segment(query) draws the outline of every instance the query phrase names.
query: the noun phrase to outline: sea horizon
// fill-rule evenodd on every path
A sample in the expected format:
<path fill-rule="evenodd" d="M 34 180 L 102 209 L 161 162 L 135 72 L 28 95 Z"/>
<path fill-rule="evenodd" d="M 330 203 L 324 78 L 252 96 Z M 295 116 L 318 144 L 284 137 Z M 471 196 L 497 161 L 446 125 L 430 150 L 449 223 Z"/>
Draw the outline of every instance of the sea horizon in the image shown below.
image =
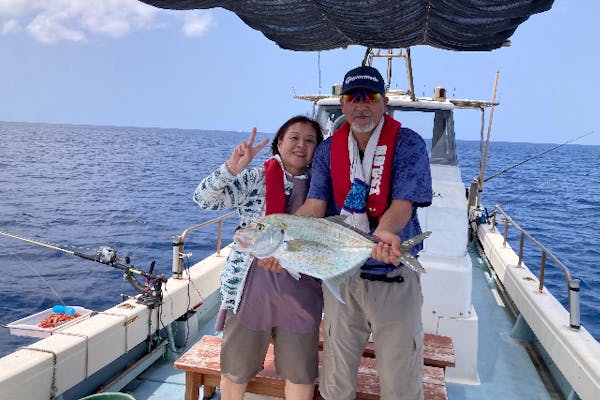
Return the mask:
<path fill-rule="evenodd" d="M 190 128 L 168 127 L 144 126 L 122 125 L 100 124 L 69 123 L 49 122 L 6 121 L 0 119 L 0 123 L 15 124 L 52 125 L 62 125 L 78 127 L 109 128 L 143 129 L 169 130 L 184 131 L 218 132 L 231 133 L 235 134 L 244 133 L 250 133 L 252 130 L 226 130 L 206 128 Z M 575 139 L 572 138 L 560 143 L 546 142 L 518 141 L 495 140 L 492 136 L 489 142 L 500 143 L 512 143 L 525 144 L 548 145 L 568 145 L 591 146 L 595 146 L 600 147 L 600 144 L 571 143 L 569 142 Z M 480 142 L 480 139 L 466 139 L 456 138 L 457 141 Z M 273 134 L 276 132 L 260 131 L 259 129 L 258 134 Z M 576 138 L 580 138 L 589 134 L 584 134 L 576 137 Z M 593 130 L 590 134 L 595 133 Z"/>

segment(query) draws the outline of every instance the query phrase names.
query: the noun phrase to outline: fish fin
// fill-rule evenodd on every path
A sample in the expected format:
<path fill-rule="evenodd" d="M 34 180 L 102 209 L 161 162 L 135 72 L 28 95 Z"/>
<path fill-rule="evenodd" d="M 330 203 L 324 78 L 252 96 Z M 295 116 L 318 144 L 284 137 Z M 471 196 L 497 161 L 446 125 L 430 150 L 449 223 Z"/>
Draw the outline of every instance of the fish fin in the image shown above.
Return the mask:
<path fill-rule="evenodd" d="M 407 266 L 417 272 L 424 273 L 426 272 L 425 268 L 420 263 L 417 258 L 407 251 L 407 252 L 404 253 L 400 255 L 399 259 L 401 263 Z"/>
<path fill-rule="evenodd" d="M 288 273 L 296 280 L 299 280 L 301 277 L 300 273 L 297 271 L 293 269 L 287 268 L 285 268 Z"/>
<path fill-rule="evenodd" d="M 286 247 L 286 250 L 290 252 L 295 252 L 305 250 L 311 247 L 316 246 L 320 248 L 321 244 L 313 241 L 302 239 L 291 239 L 293 240 L 288 240 L 284 242 Z"/>
<path fill-rule="evenodd" d="M 348 281 L 349 278 L 359 271 L 362 264 L 362 261 L 352 268 L 340 274 L 321 279 L 329 289 L 334 296 L 343 304 L 346 302 L 343 301 L 339 292 L 339 287 L 343 284 Z"/>
<path fill-rule="evenodd" d="M 340 301 L 343 305 L 344 304 L 346 303 L 342 300 L 341 295 L 339 291 L 339 285 L 335 282 L 330 281 L 330 280 L 325 279 L 321 281 L 327 286 L 327 287 L 336 299 Z"/>
<path fill-rule="evenodd" d="M 346 216 L 338 215 L 335 215 L 324 218 L 328 221 L 339 225 L 347 228 L 376 243 L 380 240 L 374 236 L 355 227 L 351 225 L 346 222 Z"/>

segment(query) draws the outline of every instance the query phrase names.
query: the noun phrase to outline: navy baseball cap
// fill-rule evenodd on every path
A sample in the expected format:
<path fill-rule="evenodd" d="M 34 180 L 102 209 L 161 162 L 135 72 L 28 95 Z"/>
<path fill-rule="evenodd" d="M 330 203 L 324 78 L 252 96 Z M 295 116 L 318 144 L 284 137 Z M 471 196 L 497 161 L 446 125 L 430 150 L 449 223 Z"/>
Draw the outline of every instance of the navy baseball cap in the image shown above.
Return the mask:
<path fill-rule="evenodd" d="M 375 93 L 379 93 L 385 96 L 385 87 L 383 78 L 377 69 L 370 66 L 362 66 L 353 69 L 347 72 L 344 78 L 341 94 L 345 94 L 356 89 L 361 89 L 370 91 Z"/>

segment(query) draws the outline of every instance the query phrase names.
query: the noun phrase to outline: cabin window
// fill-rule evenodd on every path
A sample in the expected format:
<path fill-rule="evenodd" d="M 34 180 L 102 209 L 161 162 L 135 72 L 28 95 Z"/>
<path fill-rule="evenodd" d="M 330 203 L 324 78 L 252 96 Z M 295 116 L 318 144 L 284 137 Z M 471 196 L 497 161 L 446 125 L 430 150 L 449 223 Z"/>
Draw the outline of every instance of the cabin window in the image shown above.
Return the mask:
<path fill-rule="evenodd" d="M 453 165 L 457 165 L 457 161 L 454 129 L 453 114 L 451 110 L 434 110 L 421 108 L 403 107 L 389 107 L 388 114 L 392 115 L 395 119 L 401 122 L 403 126 L 410 128 L 421 135 L 429 144 L 430 164 Z"/>
<path fill-rule="evenodd" d="M 457 159 L 454 128 L 453 113 L 451 110 L 440 110 L 410 107 L 392 106 L 388 106 L 388 114 L 402 123 L 402 125 L 411 129 L 420 134 L 427 142 L 429 146 L 430 164 L 453 165 L 457 165 Z M 323 129 L 326 138 L 330 136 L 341 124 L 344 120 L 343 114 L 339 105 L 320 105 L 317 116 L 317 120 Z"/>

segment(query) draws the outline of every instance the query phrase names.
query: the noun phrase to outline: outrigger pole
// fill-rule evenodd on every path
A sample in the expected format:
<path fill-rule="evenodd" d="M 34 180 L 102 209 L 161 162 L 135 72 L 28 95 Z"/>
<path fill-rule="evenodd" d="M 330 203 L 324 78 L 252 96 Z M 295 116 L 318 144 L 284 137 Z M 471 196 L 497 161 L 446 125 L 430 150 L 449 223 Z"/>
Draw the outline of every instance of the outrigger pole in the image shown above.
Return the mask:
<path fill-rule="evenodd" d="M 485 152 L 483 157 L 482 164 L 478 181 L 479 186 L 478 190 L 480 193 L 483 189 L 483 184 L 485 181 L 485 173 L 487 161 L 491 131 L 492 123 L 493 119 L 494 107 L 496 96 L 499 74 L 499 69 L 496 72 L 493 90 L 492 100 L 490 109 L 490 113 L 488 125 L 487 136 L 485 146 Z"/>
<path fill-rule="evenodd" d="M 155 266 L 155 261 L 153 260 L 147 273 L 133 267 L 130 263 L 129 257 L 119 258 L 115 250 L 107 246 L 103 246 L 98 249 L 95 255 L 88 255 L 83 253 L 62 248 L 58 246 L 17 235 L 6 232 L 0 231 L 0 235 L 59 251 L 85 259 L 107 265 L 120 270 L 124 271 L 124 277 L 134 288 L 137 292 L 141 294 L 137 301 L 142 304 L 146 305 L 152 309 L 162 301 L 162 284 L 166 282 L 166 278 L 162 275 L 155 275 L 152 273 Z M 146 279 L 145 283 L 140 283 L 132 274 L 144 276 Z M 119 262 L 124 260 L 125 264 Z"/>

